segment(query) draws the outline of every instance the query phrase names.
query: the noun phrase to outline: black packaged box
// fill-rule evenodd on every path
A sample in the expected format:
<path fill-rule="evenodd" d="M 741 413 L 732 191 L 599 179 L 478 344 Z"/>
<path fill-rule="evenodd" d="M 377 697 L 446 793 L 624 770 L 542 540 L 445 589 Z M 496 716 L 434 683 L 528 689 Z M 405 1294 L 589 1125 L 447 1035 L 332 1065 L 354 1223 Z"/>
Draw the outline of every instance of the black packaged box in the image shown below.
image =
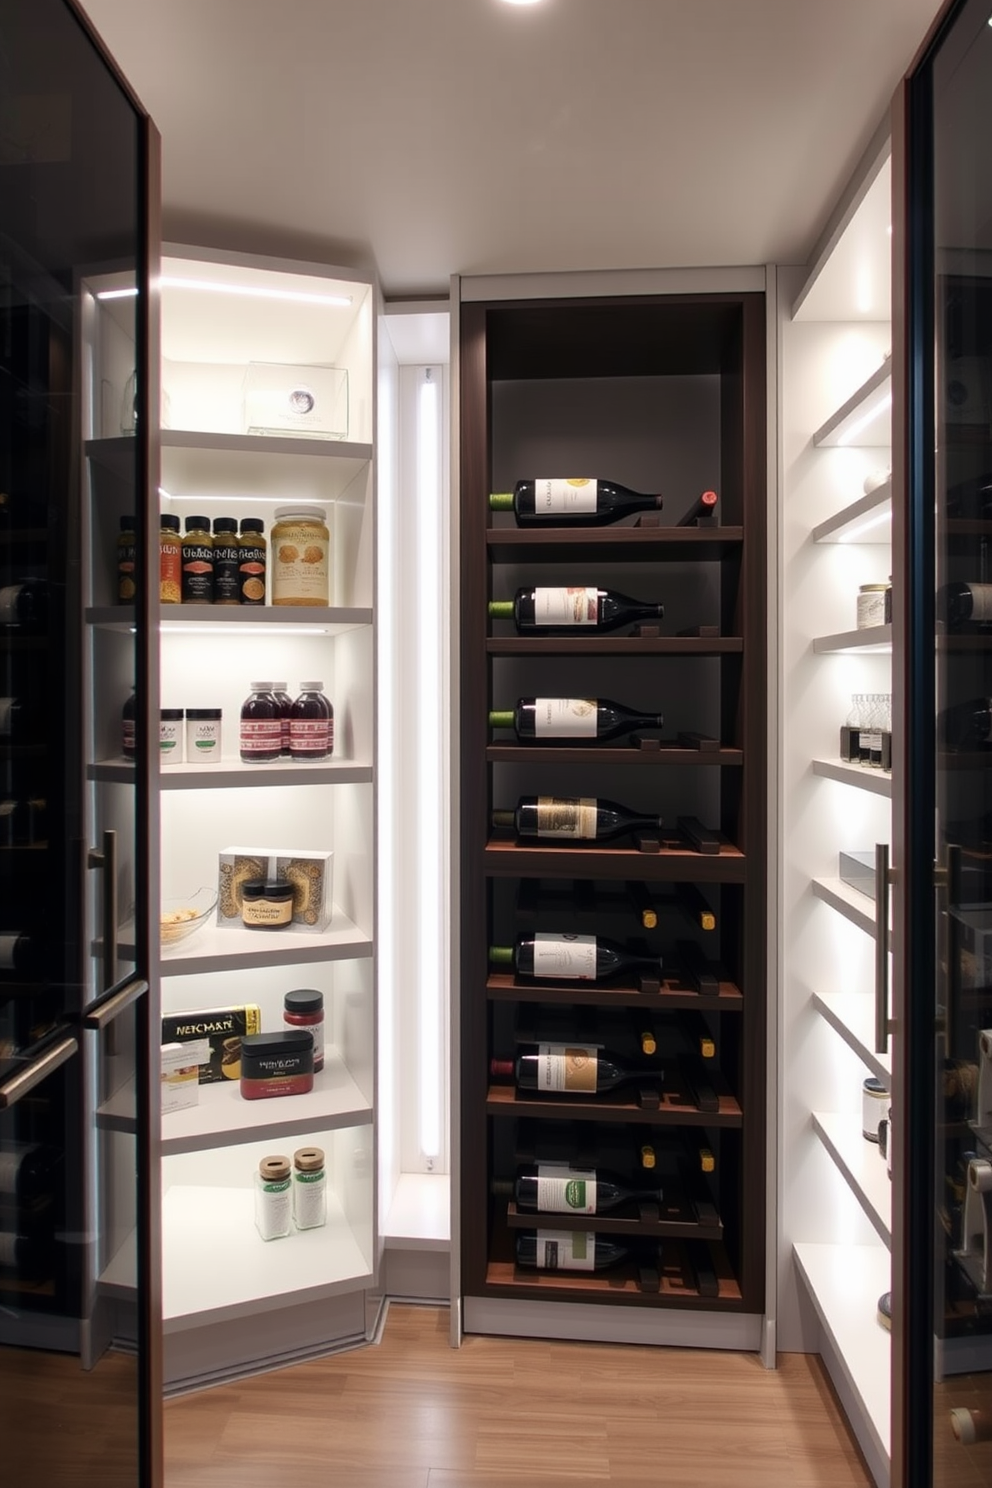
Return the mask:
<path fill-rule="evenodd" d="M 261 1009 L 256 1004 L 206 1009 L 194 1009 L 171 1015 L 164 1015 L 162 1021 L 162 1043 L 179 1043 L 202 1043 L 198 1084 L 205 1084 L 239 1080 L 241 1073 L 241 1037 L 261 1032 Z"/>

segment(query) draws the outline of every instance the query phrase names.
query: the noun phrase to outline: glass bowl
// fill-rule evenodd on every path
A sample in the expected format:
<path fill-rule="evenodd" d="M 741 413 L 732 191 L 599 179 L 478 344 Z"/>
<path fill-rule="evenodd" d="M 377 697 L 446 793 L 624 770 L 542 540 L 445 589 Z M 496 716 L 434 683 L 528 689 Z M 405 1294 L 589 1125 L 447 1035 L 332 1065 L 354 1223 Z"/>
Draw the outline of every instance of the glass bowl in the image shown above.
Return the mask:
<path fill-rule="evenodd" d="M 160 922 L 160 935 L 162 950 L 169 950 L 182 943 L 198 930 L 212 914 L 216 906 L 217 892 L 212 888 L 202 887 L 190 895 L 162 899 Z"/>

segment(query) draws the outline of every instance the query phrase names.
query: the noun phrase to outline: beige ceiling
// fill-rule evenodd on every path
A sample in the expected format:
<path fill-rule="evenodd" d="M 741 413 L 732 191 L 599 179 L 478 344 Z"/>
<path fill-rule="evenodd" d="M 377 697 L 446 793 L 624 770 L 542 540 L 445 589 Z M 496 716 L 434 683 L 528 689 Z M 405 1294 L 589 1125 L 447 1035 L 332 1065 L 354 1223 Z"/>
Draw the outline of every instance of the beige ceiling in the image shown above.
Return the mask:
<path fill-rule="evenodd" d="M 385 290 L 392 297 L 446 290 L 450 273 L 803 262 L 939 7 L 938 0 L 549 0 L 524 8 L 492 0 L 84 0 L 86 8 L 164 136 L 165 234 L 174 240 L 377 267 Z"/>

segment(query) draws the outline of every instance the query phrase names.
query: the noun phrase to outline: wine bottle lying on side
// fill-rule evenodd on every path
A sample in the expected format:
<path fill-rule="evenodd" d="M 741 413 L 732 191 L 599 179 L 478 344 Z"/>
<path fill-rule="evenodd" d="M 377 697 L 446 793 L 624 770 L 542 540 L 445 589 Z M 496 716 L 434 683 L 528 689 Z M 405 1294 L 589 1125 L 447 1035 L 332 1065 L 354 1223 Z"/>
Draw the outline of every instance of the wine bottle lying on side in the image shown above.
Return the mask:
<path fill-rule="evenodd" d="M 638 831 L 656 830 L 663 825 L 660 817 L 638 813 L 610 800 L 590 798 L 526 796 L 519 798 L 514 810 L 495 810 L 492 814 L 492 824 L 495 829 L 514 829 L 519 837 L 574 841 L 602 841 Z"/>
<path fill-rule="evenodd" d="M 586 1214 L 606 1213 L 630 1201 L 661 1203 L 663 1199 L 662 1186 L 632 1186 L 620 1175 L 601 1168 L 589 1169 L 562 1163 L 520 1164 L 513 1180 L 492 1180 L 491 1191 L 495 1197 L 512 1198 L 520 1210 L 531 1212 Z"/>
<path fill-rule="evenodd" d="M 531 935 L 518 936 L 513 946 L 491 946 L 489 952 L 490 963 L 501 968 L 512 965 L 517 974 L 539 979 L 548 978 L 600 981 L 624 973 L 635 975 L 642 972 L 660 976 L 662 968 L 661 958 L 637 955 L 615 941 L 600 937 L 568 933 L 537 932 Z"/>
<path fill-rule="evenodd" d="M 512 729 L 521 741 L 547 740 L 583 742 L 617 738 L 639 729 L 662 729 L 664 722 L 663 715 L 638 711 L 607 699 L 585 698 L 551 698 L 525 697 L 519 699 L 513 710 L 497 710 L 489 712 L 489 724 L 492 729 Z"/>
<path fill-rule="evenodd" d="M 541 587 L 520 588 L 512 601 L 490 601 L 488 607 L 489 619 L 512 619 L 518 634 L 549 635 L 601 634 L 639 623 L 656 621 L 664 618 L 664 605 L 636 600 L 615 591 L 588 586 Z"/>
<path fill-rule="evenodd" d="M 520 1090 L 569 1095 L 593 1095 L 606 1093 L 623 1084 L 641 1080 L 656 1083 L 663 1080 L 664 1072 L 661 1067 L 633 1067 L 608 1049 L 592 1045 L 543 1043 L 519 1046 L 515 1059 L 491 1059 L 490 1072 L 494 1078 L 512 1077 Z"/>
<path fill-rule="evenodd" d="M 518 526 L 599 526 L 618 521 L 629 515 L 662 509 L 663 501 L 660 495 L 637 492 L 617 482 L 588 478 L 535 478 L 517 481 L 513 492 L 491 493 L 489 499 L 490 508 L 495 511 L 512 510 Z"/>

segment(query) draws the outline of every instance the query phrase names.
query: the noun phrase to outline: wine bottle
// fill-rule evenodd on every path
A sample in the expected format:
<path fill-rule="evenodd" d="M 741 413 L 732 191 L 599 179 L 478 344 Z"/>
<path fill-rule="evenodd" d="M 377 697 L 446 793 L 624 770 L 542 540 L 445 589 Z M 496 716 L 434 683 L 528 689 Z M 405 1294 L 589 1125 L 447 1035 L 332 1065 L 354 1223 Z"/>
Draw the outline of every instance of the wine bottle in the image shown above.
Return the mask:
<path fill-rule="evenodd" d="M 48 584 L 44 580 L 29 578 L 18 583 L 0 588 L 0 627 L 16 627 L 26 631 L 41 631 L 46 627 L 48 618 Z"/>
<path fill-rule="evenodd" d="M 700 495 L 678 522 L 677 526 L 688 526 L 697 520 L 709 518 L 714 515 L 718 500 L 717 492 L 711 490 L 705 490 Z"/>
<path fill-rule="evenodd" d="M 490 601 L 488 608 L 490 619 L 512 619 L 519 634 L 572 634 L 577 629 L 601 634 L 641 622 L 659 620 L 664 616 L 664 605 L 635 600 L 614 591 L 591 586 L 520 588 L 512 601 Z"/>
<path fill-rule="evenodd" d="M 33 978 L 41 974 L 44 959 L 42 942 L 39 937 L 24 933 L 0 931 L 0 979 Z"/>
<path fill-rule="evenodd" d="M 605 840 L 641 829 L 647 830 L 656 829 L 662 825 L 661 817 L 640 814 L 606 799 L 526 796 L 519 799 L 515 810 L 495 810 L 492 815 L 492 826 L 499 828 L 514 828 L 520 837 L 575 840 Z"/>
<path fill-rule="evenodd" d="M 619 1244 L 608 1237 L 582 1231 L 520 1230 L 516 1238 L 516 1259 L 518 1265 L 545 1270 L 564 1270 L 586 1272 L 606 1269 L 624 1261 L 630 1253 L 628 1247 Z"/>
<path fill-rule="evenodd" d="M 659 976 L 662 966 L 662 958 L 637 955 L 615 941 L 592 935 L 557 932 L 537 932 L 530 935 L 518 936 L 514 946 L 490 946 L 489 961 L 495 966 L 512 966 L 518 975 L 541 979 L 548 978 L 601 981 L 623 973 L 646 971 Z"/>
<path fill-rule="evenodd" d="M 969 627 L 984 627 L 992 624 L 992 584 L 958 581 L 942 585 L 937 592 L 936 601 L 937 616 L 952 630 L 960 630 Z"/>
<path fill-rule="evenodd" d="M 489 713 L 489 727 L 512 729 L 520 740 L 562 740 L 611 739 L 628 734 L 639 728 L 661 729 L 664 722 L 663 715 L 640 712 L 607 699 L 543 698 L 520 698 L 513 710 L 496 710 Z"/>
<path fill-rule="evenodd" d="M 663 1075 L 659 1068 L 634 1068 L 624 1063 L 619 1056 L 606 1049 L 593 1045 L 543 1043 L 520 1046 L 514 1059 L 491 1059 L 490 1072 L 494 1078 L 513 1076 L 518 1089 L 543 1093 L 582 1094 L 604 1094 L 625 1083 L 646 1078 L 656 1081 Z"/>
<path fill-rule="evenodd" d="M 494 1197 L 513 1197 L 518 1209 L 531 1212 L 596 1214 L 608 1212 L 629 1201 L 662 1202 L 664 1190 L 658 1185 L 642 1187 L 631 1186 L 623 1177 L 605 1169 L 576 1167 L 563 1162 L 519 1165 L 514 1181 L 495 1180 L 491 1186 Z"/>
<path fill-rule="evenodd" d="M 938 717 L 938 736 L 950 749 L 964 749 L 979 748 L 988 744 L 992 733 L 992 698 L 978 697 L 942 710 Z"/>
<path fill-rule="evenodd" d="M 29 1203 L 52 1195 L 58 1168 L 62 1160 L 62 1154 L 55 1148 L 36 1143 L 11 1142 L 0 1142 L 0 1198 L 12 1198 L 21 1203 Z"/>
<path fill-rule="evenodd" d="M 631 514 L 660 509 L 663 503 L 661 495 L 640 493 L 616 482 L 584 478 L 557 479 L 537 478 L 517 481 L 513 492 L 490 494 L 490 508 L 494 510 L 513 510 L 518 526 L 560 525 L 595 526 L 608 524 Z"/>

